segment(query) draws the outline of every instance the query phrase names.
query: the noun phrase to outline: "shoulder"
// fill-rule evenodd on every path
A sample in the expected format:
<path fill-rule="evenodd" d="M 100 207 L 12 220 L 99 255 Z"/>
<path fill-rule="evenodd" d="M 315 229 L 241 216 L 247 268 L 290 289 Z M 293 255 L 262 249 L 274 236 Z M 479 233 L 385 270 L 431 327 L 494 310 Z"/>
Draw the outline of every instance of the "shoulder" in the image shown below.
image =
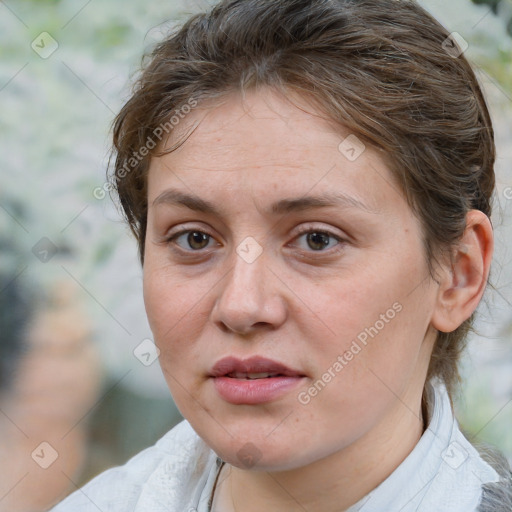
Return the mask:
<path fill-rule="evenodd" d="M 125 465 L 110 469 L 101 474 L 53 508 L 50 512 L 85 512 L 101 510 L 105 512 L 119 512 L 127 510 L 135 510 L 142 495 L 147 492 L 148 484 L 152 481 L 167 480 L 166 484 L 170 489 L 174 485 L 177 489 L 185 483 L 189 484 L 191 478 L 194 474 L 193 470 L 200 466 L 206 467 L 207 462 L 212 452 L 195 432 L 187 421 L 182 421 L 166 434 L 153 446 L 144 450 L 128 461 Z"/>

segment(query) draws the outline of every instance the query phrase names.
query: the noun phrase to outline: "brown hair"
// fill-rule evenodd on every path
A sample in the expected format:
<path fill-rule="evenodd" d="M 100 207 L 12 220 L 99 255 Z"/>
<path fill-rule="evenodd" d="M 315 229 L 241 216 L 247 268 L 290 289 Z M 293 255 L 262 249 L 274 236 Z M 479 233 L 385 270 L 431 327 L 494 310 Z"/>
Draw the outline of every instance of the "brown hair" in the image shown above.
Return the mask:
<path fill-rule="evenodd" d="M 280 91 L 292 90 L 308 97 L 323 114 L 383 153 L 412 210 L 422 223 L 426 257 L 432 275 L 434 261 L 441 251 L 450 251 L 464 233 L 467 210 L 478 209 L 490 217 L 494 180 L 494 135 L 487 107 L 473 70 L 447 31 L 415 2 L 406 0 L 224 0 L 207 13 L 196 14 L 155 48 L 135 85 L 132 96 L 114 121 L 114 149 L 116 156 L 113 180 L 124 214 L 138 242 L 140 260 L 143 265 L 147 212 L 147 175 L 150 158 L 159 152 L 154 140 L 169 132 L 177 119 L 187 112 L 186 106 L 229 93 L 268 85 Z M 473 316 L 451 333 L 438 333 L 426 381 L 437 375 L 444 380 L 451 395 L 460 379 L 457 364 L 472 322 Z"/>

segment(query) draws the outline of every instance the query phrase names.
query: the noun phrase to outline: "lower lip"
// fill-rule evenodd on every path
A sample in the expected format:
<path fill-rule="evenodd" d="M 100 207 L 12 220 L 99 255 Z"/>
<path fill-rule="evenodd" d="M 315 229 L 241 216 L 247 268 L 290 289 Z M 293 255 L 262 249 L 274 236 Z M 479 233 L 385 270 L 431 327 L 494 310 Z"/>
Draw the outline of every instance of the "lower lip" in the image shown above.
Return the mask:
<path fill-rule="evenodd" d="M 278 398 L 295 387 L 302 381 L 303 377 L 277 377 L 257 379 L 238 379 L 223 376 L 214 378 L 214 384 L 217 391 L 222 398 L 228 402 L 238 405 L 244 404 L 249 405 L 264 403 Z"/>

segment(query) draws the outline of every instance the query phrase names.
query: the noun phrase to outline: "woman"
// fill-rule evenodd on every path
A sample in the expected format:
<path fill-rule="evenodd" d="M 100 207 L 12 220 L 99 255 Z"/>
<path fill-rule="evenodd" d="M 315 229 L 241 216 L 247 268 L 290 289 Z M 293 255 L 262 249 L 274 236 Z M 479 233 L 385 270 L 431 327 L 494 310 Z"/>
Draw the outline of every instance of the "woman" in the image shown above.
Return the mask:
<path fill-rule="evenodd" d="M 126 218 L 138 241 L 143 272 L 146 310 L 160 356 L 160 363 L 175 402 L 186 420 L 124 466 L 104 473 L 56 507 L 54 511 L 306 511 L 483 511 L 512 509 L 510 471 L 497 455 L 488 463 L 460 432 L 451 407 L 458 380 L 457 361 L 489 275 L 493 246 L 490 203 L 494 187 L 494 140 L 490 118 L 478 83 L 454 38 L 414 2 L 390 0 L 225 0 L 207 14 L 197 14 L 155 49 L 131 97 L 117 117 L 114 129 L 115 162 L 114 181 Z"/>

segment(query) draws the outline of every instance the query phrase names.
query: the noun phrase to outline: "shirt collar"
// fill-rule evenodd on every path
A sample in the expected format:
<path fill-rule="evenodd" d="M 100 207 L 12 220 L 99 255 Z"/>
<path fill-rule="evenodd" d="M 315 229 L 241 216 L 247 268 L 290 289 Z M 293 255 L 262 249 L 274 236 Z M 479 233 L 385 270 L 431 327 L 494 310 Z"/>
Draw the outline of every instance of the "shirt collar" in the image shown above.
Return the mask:
<path fill-rule="evenodd" d="M 428 426 L 418 443 L 410 454 L 386 480 L 346 512 L 380 512 L 384 510 L 398 512 L 475 512 L 482 496 L 482 484 L 499 481 L 499 476 L 493 468 L 481 458 L 478 452 L 463 435 L 453 414 L 451 403 L 445 386 L 440 380 L 435 379 L 426 386 L 430 401 L 433 405 Z"/>

